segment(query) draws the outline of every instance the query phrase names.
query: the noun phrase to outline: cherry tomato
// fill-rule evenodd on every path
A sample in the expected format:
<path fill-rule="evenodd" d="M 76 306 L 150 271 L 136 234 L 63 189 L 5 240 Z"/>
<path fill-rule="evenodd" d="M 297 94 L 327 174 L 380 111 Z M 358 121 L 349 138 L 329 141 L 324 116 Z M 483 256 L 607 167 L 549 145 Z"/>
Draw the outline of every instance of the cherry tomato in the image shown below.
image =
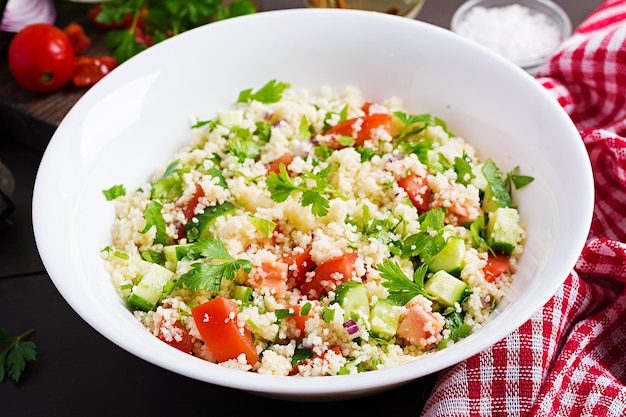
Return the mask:
<path fill-rule="evenodd" d="M 72 75 L 72 83 L 79 87 L 91 86 L 101 79 L 107 74 L 113 70 L 116 64 L 116 60 L 114 57 L 106 56 L 101 57 L 81 56 L 75 58 L 75 63 Z"/>
<path fill-rule="evenodd" d="M 59 89 L 67 83 L 72 76 L 75 55 L 70 40 L 62 30 L 52 25 L 44 23 L 35 23 L 25 27 L 13 37 L 8 49 L 8 61 L 11 72 L 18 83 L 26 89 L 36 92 L 51 92 Z"/>

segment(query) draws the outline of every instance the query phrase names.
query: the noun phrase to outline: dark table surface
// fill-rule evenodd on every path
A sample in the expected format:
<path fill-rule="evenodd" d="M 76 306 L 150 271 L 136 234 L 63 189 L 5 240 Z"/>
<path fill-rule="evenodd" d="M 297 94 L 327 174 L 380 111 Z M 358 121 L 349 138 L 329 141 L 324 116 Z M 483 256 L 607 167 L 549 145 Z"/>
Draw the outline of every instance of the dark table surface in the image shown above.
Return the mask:
<path fill-rule="evenodd" d="M 137 415 L 202 415 L 223 416 L 252 414 L 267 415 L 280 412 L 295 416 L 318 415 L 322 412 L 334 412 L 362 407 L 365 403 L 372 415 L 391 411 L 403 415 L 418 416 L 438 375 L 421 378 L 394 390 L 373 396 L 367 399 L 348 400 L 337 403 L 295 403 L 266 398 L 193 380 L 162 369 L 130 354 L 110 342 L 85 323 L 62 298 L 47 275 L 36 248 L 31 221 L 31 204 L 33 187 L 39 162 L 47 142 L 65 113 L 84 91 L 70 88 L 48 96 L 35 96 L 22 91 L 2 74 L 8 74 L 6 57 L 4 51 L 0 60 L 0 159 L 12 172 L 15 182 L 14 202 L 15 208 L 6 227 L 0 229 L 0 324 L 9 335 L 15 336 L 31 328 L 36 329 L 30 338 L 37 346 L 37 361 L 29 362 L 18 384 L 7 378 L 0 386 L 0 416 L 12 416 Z M 428 0 L 417 19 L 447 28 L 453 13 L 464 0 Z M 559 0 L 575 27 L 600 4 L 600 0 Z M 85 16 L 89 6 L 58 1 L 58 25 L 77 16 Z M 263 10 L 304 7 L 303 0 L 265 0 L 262 4 Z M 102 35 L 91 31 L 88 20 L 83 19 L 88 31 L 98 41 Z"/>

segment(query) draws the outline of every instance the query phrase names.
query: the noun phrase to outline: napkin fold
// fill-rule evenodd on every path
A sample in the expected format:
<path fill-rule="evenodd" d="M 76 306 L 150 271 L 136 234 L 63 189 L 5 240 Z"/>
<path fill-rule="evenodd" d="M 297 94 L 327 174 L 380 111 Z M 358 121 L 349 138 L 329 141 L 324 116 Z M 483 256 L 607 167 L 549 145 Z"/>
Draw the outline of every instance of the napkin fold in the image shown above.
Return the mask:
<path fill-rule="evenodd" d="M 605 0 L 575 31 L 558 52 L 535 75 L 537 81 L 551 93 L 569 115 L 579 130 L 593 166 L 596 199 L 591 229 L 585 246 L 574 269 L 548 303 L 517 330 L 490 348 L 441 373 L 422 412 L 422 417 L 503 416 L 626 416 L 626 93 L 626 0 Z"/>

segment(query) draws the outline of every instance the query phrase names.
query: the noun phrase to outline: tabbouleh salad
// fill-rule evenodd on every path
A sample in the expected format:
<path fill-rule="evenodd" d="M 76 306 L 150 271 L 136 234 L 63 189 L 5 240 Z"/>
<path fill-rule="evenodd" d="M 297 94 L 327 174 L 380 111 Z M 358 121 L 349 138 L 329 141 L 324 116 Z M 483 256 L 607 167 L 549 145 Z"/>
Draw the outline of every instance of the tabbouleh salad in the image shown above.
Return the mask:
<path fill-rule="evenodd" d="M 228 367 L 265 374 L 311 376 L 351 374 L 397 366 L 450 345 L 480 328 L 511 285 L 526 235 L 510 193 L 534 180 L 515 171 L 503 173 L 491 159 L 480 160 L 475 148 L 448 130 L 445 122 L 430 114 L 409 114 L 397 97 L 368 102 L 355 87 L 339 93 L 323 87 L 316 95 L 273 79 L 261 88 L 241 91 L 233 108 L 218 112 L 214 119 L 193 123 L 190 143 L 156 171 L 150 181 L 130 192 L 120 183 L 102 192 L 115 204 L 116 216 L 112 229 L 112 244 L 100 252 L 117 290 L 138 320 L 153 334 L 166 343 L 196 357 Z"/>

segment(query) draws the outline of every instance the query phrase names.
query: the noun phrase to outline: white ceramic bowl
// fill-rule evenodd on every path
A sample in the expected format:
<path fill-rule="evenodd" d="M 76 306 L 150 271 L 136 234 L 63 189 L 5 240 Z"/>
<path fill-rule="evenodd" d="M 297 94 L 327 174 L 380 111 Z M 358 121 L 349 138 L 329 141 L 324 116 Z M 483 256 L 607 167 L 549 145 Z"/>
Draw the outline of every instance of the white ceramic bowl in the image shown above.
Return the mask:
<path fill-rule="evenodd" d="M 559 105 L 524 70 L 446 30 L 414 20 L 372 12 L 300 9 L 269 12 L 218 22 L 185 33 L 153 47 L 125 63 L 89 90 L 62 121 L 44 154 L 34 187 L 33 218 L 36 241 L 45 267 L 60 293 L 83 319 L 110 340 L 131 353 L 161 367 L 198 380 L 268 396 L 298 400 L 335 400 L 383 391 L 458 363 L 500 340 L 521 325 L 549 299 L 573 267 L 587 236 L 592 213 L 593 197 L 592 174 L 587 154 L 575 127 Z M 397 368 L 347 376 L 311 378 L 275 377 L 226 369 L 175 350 L 148 333 L 117 296 L 98 252 L 110 243 L 114 205 L 104 199 L 101 191 L 114 184 L 139 185 L 189 139 L 190 118 L 209 119 L 217 110 L 231 107 L 241 89 L 260 86 L 272 78 L 291 83 L 293 87 L 315 90 L 324 85 L 339 89 L 349 85 L 360 88 L 371 100 L 400 96 L 414 113 L 431 112 L 447 121 L 449 128 L 489 156 L 506 172 L 519 165 L 523 173 L 536 177 L 536 181 L 516 194 L 522 217 L 527 223 L 529 236 L 516 281 L 491 321 L 476 333 L 446 349 Z"/>

